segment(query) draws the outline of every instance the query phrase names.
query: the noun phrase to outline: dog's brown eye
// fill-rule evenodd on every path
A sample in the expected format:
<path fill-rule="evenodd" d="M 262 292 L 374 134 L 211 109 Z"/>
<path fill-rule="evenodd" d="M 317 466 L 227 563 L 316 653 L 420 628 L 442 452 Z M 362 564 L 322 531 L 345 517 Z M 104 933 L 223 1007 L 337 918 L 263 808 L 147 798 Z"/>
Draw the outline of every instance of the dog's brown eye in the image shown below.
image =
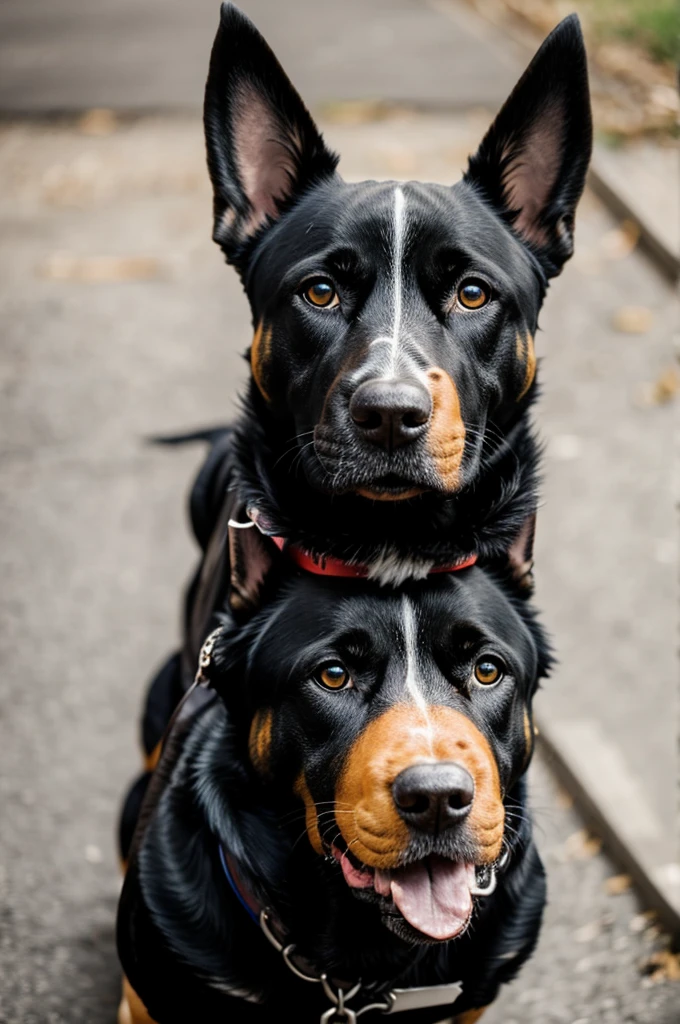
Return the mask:
<path fill-rule="evenodd" d="M 332 283 L 327 280 L 317 280 L 307 287 L 304 292 L 304 296 L 308 302 L 317 307 L 329 308 L 337 305 L 339 301 L 337 293 Z"/>
<path fill-rule="evenodd" d="M 324 687 L 333 690 L 338 690 L 349 687 L 352 683 L 351 677 L 345 668 L 340 664 L 333 663 L 326 665 L 319 669 L 314 678 Z"/>
<path fill-rule="evenodd" d="M 476 681 L 481 684 L 487 686 L 492 685 L 500 681 L 504 674 L 504 666 L 500 659 L 485 656 L 477 661 L 474 668 L 474 676 Z"/>
<path fill-rule="evenodd" d="M 467 309 L 476 310 L 486 305 L 490 298 L 490 288 L 486 283 L 478 279 L 470 278 L 463 281 L 459 286 L 457 292 L 457 299 L 459 304 Z"/>

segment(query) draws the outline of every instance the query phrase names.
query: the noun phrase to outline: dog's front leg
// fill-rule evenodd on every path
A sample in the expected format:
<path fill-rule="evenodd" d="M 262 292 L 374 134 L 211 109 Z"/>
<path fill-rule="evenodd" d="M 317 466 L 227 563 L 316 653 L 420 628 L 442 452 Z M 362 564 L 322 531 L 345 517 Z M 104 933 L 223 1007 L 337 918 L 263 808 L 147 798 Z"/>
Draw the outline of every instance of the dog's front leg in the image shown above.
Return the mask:
<path fill-rule="evenodd" d="M 451 1024 L 476 1024 L 480 1019 L 483 1014 L 488 1007 L 489 1006 L 469 1010 L 453 1018 Z"/>
<path fill-rule="evenodd" d="M 125 976 L 123 979 L 123 991 L 118 1013 L 118 1024 L 157 1024 L 149 1015 L 143 1003 L 128 981 Z"/>

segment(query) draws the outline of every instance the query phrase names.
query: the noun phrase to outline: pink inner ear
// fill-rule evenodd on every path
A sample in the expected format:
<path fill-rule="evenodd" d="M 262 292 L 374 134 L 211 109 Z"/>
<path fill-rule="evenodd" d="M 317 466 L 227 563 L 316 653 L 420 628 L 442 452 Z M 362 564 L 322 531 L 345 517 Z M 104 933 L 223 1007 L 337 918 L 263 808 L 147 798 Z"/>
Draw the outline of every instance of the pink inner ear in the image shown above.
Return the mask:
<path fill-rule="evenodd" d="M 233 123 L 234 147 L 239 174 L 245 193 L 252 207 L 251 213 L 241 228 L 244 237 L 254 233 L 268 217 L 276 217 L 278 213 L 276 201 L 284 198 L 290 193 L 297 171 L 295 154 L 299 151 L 299 140 L 293 134 L 287 135 L 272 109 L 254 89 L 242 89 L 236 104 Z"/>
<path fill-rule="evenodd" d="M 508 208 L 520 211 L 514 223 L 515 229 L 530 241 L 543 246 L 548 242 L 546 230 L 539 222 L 561 168 L 563 143 L 562 134 L 562 111 L 555 105 L 542 113 L 541 118 L 530 128 L 521 145 L 511 158 L 504 176 L 503 185 Z M 510 147 L 502 155 L 507 159 Z"/>

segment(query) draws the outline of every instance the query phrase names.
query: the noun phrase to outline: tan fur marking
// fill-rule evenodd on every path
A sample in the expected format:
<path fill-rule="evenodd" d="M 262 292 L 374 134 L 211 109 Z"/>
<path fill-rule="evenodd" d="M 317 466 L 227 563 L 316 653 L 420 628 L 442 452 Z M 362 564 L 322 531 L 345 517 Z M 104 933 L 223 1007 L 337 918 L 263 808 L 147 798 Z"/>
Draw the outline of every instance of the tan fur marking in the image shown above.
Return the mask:
<path fill-rule="evenodd" d="M 463 456 L 466 430 L 461 415 L 459 397 L 454 382 L 444 370 L 436 367 L 428 371 L 427 375 L 429 380 L 433 406 L 428 436 L 428 447 L 441 481 L 447 491 L 455 490 L 459 481 L 460 464 Z"/>
<path fill-rule="evenodd" d="M 488 1008 L 488 1006 L 483 1008 L 469 1010 L 462 1014 L 456 1016 L 453 1020 L 453 1024 L 476 1024 Z"/>
<path fill-rule="evenodd" d="M 525 708 L 523 723 L 524 729 L 525 749 L 524 768 L 528 764 L 533 750 L 533 737 L 534 731 L 532 727 L 531 720 L 528 712 Z"/>
<path fill-rule="evenodd" d="M 257 711 L 252 722 L 249 735 L 249 754 L 252 764 L 259 773 L 265 776 L 268 772 L 272 737 L 272 729 L 273 715 L 271 709 Z"/>
<path fill-rule="evenodd" d="M 536 358 L 533 338 L 529 333 L 524 340 L 518 331 L 516 337 L 517 357 L 522 362 L 526 362 L 526 367 L 524 380 L 522 388 L 516 400 L 520 401 L 524 396 L 533 382 L 536 371 Z"/>
<path fill-rule="evenodd" d="M 267 402 L 272 401 L 263 383 L 264 372 L 271 353 L 272 328 L 268 325 L 265 329 L 262 320 L 256 329 L 251 346 L 250 361 L 252 374 L 258 388 Z"/>
<path fill-rule="evenodd" d="M 118 1024 L 157 1024 L 149 1015 L 143 1003 L 124 975 L 123 980 L 123 990 L 122 997 L 118 1012 Z"/>
<path fill-rule="evenodd" d="M 153 772 L 156 767 L 160 758 L 162 747 L 162 741 L 159 741 L 149 754 L 146 755 L 143 762 L 145 771 Z"/>
<path fill-rule="evenodd" d="M 294 788 L 295 794 L 302 799 L 305 805 L 305 820 L 307 833 L 313 848 L 320 855 L 324 855 L 324 849 L 318 826 L 318 822 L 316 806 L 308 787 L 303 773 L 301 773 L 296 782 Z"/>
<path fill-rule="evenodd" d="M 336 804 L 343 812 L 351 808 L 354 814 L 343 813 L 339 827 L 347 844 L 360 860 L 372 867 L 389 868 L 397 866 L 410 837 L 409 829 L 398 814 L 393 801 L 391 787 L 397 775 L 410 765 L 433 760 L 453 760 L 466 767 L 475 781 L 475 799 L 466 824 L 476 844 L 477 863 L 491 863 L 500 855 L 505 815 L 501 797 L 498 771 L 492 751 L 485 737 L 465 715 L 448 707 L 432 706 L 428 708 L 428 729 L 419 728 L 420 718 L 411 704 L 399 704 L 370 723 L 351 748 L 336 789 Z"/>

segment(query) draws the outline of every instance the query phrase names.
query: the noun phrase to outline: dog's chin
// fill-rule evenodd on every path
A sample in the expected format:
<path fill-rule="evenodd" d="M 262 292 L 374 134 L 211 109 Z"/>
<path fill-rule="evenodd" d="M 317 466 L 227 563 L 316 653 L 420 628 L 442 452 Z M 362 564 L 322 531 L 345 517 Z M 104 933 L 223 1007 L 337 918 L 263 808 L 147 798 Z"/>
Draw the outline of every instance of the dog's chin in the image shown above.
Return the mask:
<path fill-rule="evenodd" d="M 476 446 L 467 448 L 454 481 L 446 481 L 439 475 L 428 451 L 418 442 L 389 454 L 373 446 L 358 445 L 350 439 L 345 443 L 337 440 L 329 441 L 326 436 L 317 434 L 313 443 L 302 449 L 300 457 L 301 466 L 310 486 L 316 490 L 333 495 L 353 495 L 376 502 L 398 502 L 407 501 L 425 493 L 432 493 L 444 498 L 453 496 L 476 478 L 480 465 L 480 451 Z"/>
<path fill-rule="evenodd" d="M 395 503 L 407 501 L 426 493 L 437 493 L 445 497 L 461 489 L 447 490 L 438 475 L 425 459 L 413 457 L 407 460 L 376 457 L 373 453 L 359 452 L 331 458 L 305 452 L 301 460 L 303 471 L 309 485 L 315 490 L 332 496 L 349 495 L 357 496 L 364 500 Z"/>

